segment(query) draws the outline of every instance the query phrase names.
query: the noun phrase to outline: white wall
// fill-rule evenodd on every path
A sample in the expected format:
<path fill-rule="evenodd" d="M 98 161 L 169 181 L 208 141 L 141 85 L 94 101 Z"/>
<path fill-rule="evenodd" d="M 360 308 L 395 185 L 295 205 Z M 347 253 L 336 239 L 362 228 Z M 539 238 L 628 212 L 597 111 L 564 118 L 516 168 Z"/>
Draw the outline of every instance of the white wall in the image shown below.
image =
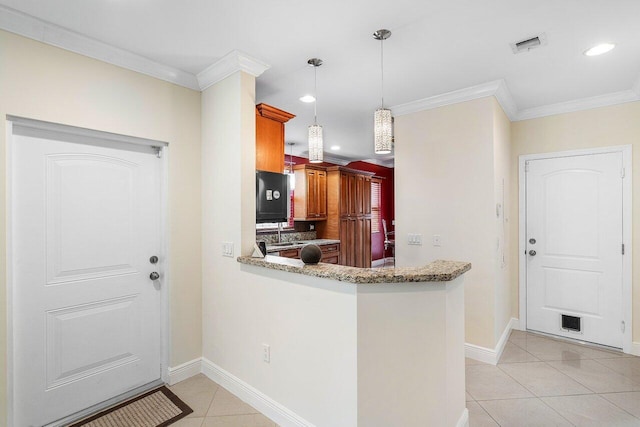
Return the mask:
<path fill-rule="evenodd" d="M 395 121 L 395 134 L 396 259 L 399 266 L 423 265 L 435 259 L 446 259 L 472 262 L 473 268 L 465 277 L 466 342 L 493 349 L 496 343 L 496 313 L 503 310 L 496 308 L 496 234 L 494 155 L 494 132 L 495 98 L 489 97 L 397 117 Z M 407 233 L 422 234 L 423 246 L 408 246 Z M 432 237 L 436 234 L 441 236 L 442 247 L 432 246 Z M 504 303 L 508 309 L 508 301 Z"/>
<path fill-rule="evenodd" d="M 201 353 L 201 341 L 200 170 L 200 93 L 9 33 L 0 30 L 0 199 L 3 205 L 0 214 L 0 314 L 0 382 L 0 421 L 6 413 L 7 344 L 6 337 L 6 251 L 6 114 L 164 141 L 170 142 L 169 181 L 169 225 L 171 284 L 170 306 L 171 314 L 171 365 L 175 366 L 199 357 Z"/>
<path fill-rule="evenodd" d="M 267 270 L 263 268 L 241 265 L 234 259 L 221 256 L 221 242 L 233 242 L 236 249 L 234 256 L 250 254 L 255 238 L 255 84 L 253 78 L 243 73 L 235 73 L 202 93 L 202 154 L 203 354 L 206 364 L 210 362 L 306 420 L 318 426 L 353 426 L 356 422 L 356 331 L 355 286 L 294 274 Z M 271 346 L 271 363 L 262 362 L 262 344 Z"/>
<path fill-rule="evenodd" d="M 454 427 L 465 411 L 465 361 L 463 312 L 464 308 L 464 293 L 463 276 L 450 282 L 406 283 L 358 285 L 358 426 L 371 427 L 405 426 Z"/>

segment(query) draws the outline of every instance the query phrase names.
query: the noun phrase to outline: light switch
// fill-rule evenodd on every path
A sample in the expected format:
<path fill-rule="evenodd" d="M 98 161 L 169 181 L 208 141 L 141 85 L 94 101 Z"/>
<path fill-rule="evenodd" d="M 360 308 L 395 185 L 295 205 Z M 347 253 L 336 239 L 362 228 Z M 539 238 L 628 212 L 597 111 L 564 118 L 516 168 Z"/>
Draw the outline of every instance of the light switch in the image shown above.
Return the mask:
<path fill-rule="evenodd" d="M 422 235 L 420 234 L 408 234 L 408 244 L 411 245 L 422 245 Z"/>
<path fill-rule="evenodd" d="M 226 257 L 233 257 L 233 251 L 234 253 L 233 246 L 233 242 L 223 242 L 222 247 L 222 255 Z"/>

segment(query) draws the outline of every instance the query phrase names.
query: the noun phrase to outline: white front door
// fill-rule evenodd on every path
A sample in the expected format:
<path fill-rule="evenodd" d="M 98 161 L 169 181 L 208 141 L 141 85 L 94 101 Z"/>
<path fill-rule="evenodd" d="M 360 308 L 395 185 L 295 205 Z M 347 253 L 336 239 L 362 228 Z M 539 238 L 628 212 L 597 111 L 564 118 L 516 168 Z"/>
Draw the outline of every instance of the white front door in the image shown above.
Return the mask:
<path fill-rule="evenodd" d="M 526 180 L 527 329 L 581 340 L 619 348 L 623 347 L 622 254 L 623 182 L 622 173 L 622 152 L 533 160 L 526 161 Z"/>
<path fill-rule="evenodd" d="M 14 134 L 12 148 L 12 217 L 14 412 L 14 427 L 42 426 L 159 379 L 161 358 L 161 328 L 160 281 L 150 280 L 150 273 L 160 267 L 150 263 L 150 256 L 160 256 L 160 185 L 161 161 L 152 154 L 65 142 L 46 138 Z"/>

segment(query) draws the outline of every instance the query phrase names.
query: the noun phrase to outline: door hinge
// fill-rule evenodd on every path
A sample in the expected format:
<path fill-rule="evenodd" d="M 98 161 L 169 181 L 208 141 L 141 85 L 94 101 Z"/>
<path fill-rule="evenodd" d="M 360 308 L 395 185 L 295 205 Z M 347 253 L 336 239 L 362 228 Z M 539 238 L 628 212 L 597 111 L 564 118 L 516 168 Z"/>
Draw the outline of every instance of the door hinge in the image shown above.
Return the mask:
<path fill-rule="evenodd" d="M 625 321 L 621 321 L 621 332 L 624 333 L 626 329 Z"/>
<path fill-rule="evenodd" d="M 621 168 L 621 178 L 625 178 L 625 168 Z"/>
<path fill-rule="evenodd" d="M 621 250 L 622 248 L 621 252 L 623 256 L 625 253 L 625 246 L 623 242 L 622 244 L 622 247 Z"/>
<path fill-rule="evenodd" d="M 525 172 L 529 172 L 529 162 L 527 162 L 529 161 L 525 162 Z"/>

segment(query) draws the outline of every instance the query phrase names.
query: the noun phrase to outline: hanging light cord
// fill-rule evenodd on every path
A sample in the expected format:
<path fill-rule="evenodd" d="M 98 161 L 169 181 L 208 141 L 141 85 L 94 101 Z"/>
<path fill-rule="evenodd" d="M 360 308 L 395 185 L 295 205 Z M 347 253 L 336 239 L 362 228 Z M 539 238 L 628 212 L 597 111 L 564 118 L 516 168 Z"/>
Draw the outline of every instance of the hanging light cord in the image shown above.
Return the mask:
<path fill-rule="evenodd" d="M 380 38 L 381 46 L 381 92 L 382 104 L 381 108 L 384 109 L 384 72 L 383 68 L 384 62 L 384 52 L 383 48 L 384 38 Z"/>
<path fill-rule="evenodd" d="M 314 125 L 317 125 L 317 70 L 318 66 L 314 64 L 314 87 L 315 97 L 316 99 L 314 103 Z"/>

